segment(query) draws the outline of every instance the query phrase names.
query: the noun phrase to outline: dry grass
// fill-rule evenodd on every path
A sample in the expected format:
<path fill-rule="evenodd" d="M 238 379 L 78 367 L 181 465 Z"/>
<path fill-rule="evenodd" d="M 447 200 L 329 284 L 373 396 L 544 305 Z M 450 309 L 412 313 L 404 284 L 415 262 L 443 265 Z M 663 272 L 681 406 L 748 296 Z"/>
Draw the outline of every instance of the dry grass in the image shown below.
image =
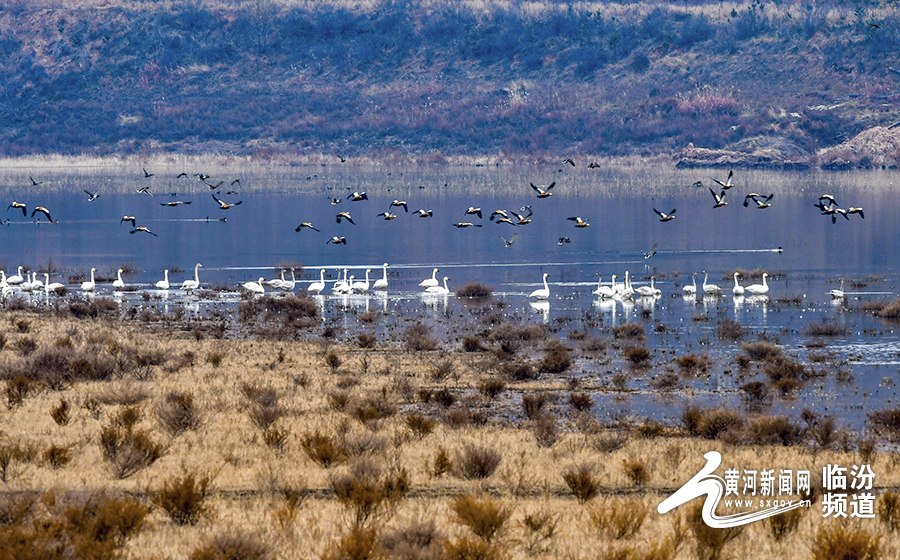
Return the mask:
<path fill-rule="evenodd" d="M 33 337 L 40 351 L 69 336 L 76 353 L 90 343 L 144 371 L 142 381 L 128 375 L 70 383 L 55 392 L 38 385 L 12 408 L 0 412 L 0 543 L 51 543 L 34 522 L 64 519 L 65 505 L 84 512 L 85 496 L 149 496 L 128 502 L 134 530 L 122 529 L 114 542 L 120 557 L 193 557 L 324 558 L 364 552 L 392 558 L 445 558 L 455 553 L 521 560 L 534 557 L 581 558 L 588 549 L 603 557 L 685 559 L 718 550 L 721 556 L 739 557 L 738 549 L 752 545 L 756 558 L 775 559 L 791 549 L 810 559 L 813 546 L 827 550 L 827 538 L 816 539 L 820 527 L 835 525 L 811 510 L 794 526 L 754 526 L 720 547 L 712 537 L 702 552 L 684 514 L 680 534 L 672 528 L 677 511 L 660 517 L 654 505 L 699 469 L 711 445 L 723 445 L 727 464 L 819 470 L 824 463 L 858 464 L 861 452 L 824 433 L 817 457 L 791 441 L 797 418 L 749 417 L 723 409 L 686 408 L 681 420 L 686 437 L 664 423 L 653 438 L 635 438 L 633 430 L 584 421 L 578 412 L 603 398 L 597 386 L 569 386 L 565 380 L 518 381 L 506 376 L 504 389 L 493 397 L 478 385 L 494 377 L 495 359 L 487 354 L 447 353 L 456 373 L 436 385 L 429 370 L 435 357 L 380 346 L 370 352 L 370 373 L 390 368 L 391 375 L 332 374 L 322 360 L 327 350 L 317 342 L 230 339 L 228 355 L 217 367 L 203 359 L 222 341 L 169 332 L 158 334 L 144 326 L 69 319 L 47 322 L 22 314 L 30 324 L 24 336 Z M 879 493 L 880 522 L 864 527 L 887 558 L 900 546 L 900 535 L 888 529 L 896 524 L 896 507 Z M 488 422 L 451 428 L 440 421 L 444 410 L 432 397 L 444 387 L 472 414 L 486 414 Z M 174 397 L 176 426 L 186 408 L 201 412 L 202 421 L 173 435 L 158 414 L 171 395 L 191 395 L 191 407 Z M 870 450 L 879 488 L 900 486 L 894 455 L 880 444 Z M 534 419 L 555 413 L 555 444 L 545 447 L 537 441 L 534 420 L 524 418 L 522 395 L 533 397 Z M 643 520 L 612 519 L 603 530 L 590 516 L 600 509 L 644 513 Z M 348 370 L 358 363 L 362 349 L 328 342 Z M 287 433 L 280 450 L 269 445 L 260 424 Z M 0 359 L 24 360 L 11 342 L 0 353 Z M 68 423 L 58 423 L 51 412 L 68 402 Z M 330 394 L 344 390 L 349 398 L 343 407 L 334 407 Z M 357 407 L 363 416 L 380 409 L 376 427 L 357 418 Z M 176 359 L 191 351 L 194 363 L 173 370 Z M 393 388 L 398 378 L 409 382 L 409 399 Z M 72 529 L 60 529 L 66 544 L 82 538 Z M 277 409 L 277 420 L 252 414 L 255 410 Z M 433 395 L 428 404 L 414 399 L 421 389 Z M 345 377 L 355 380 L 342 389 L 337 384 Z M 285 359 L 272 361 L 282 349 Z M 731 446 L 735 432 L 741 445 Z M 97 519 L 89 510 L 82 519 Z"/>

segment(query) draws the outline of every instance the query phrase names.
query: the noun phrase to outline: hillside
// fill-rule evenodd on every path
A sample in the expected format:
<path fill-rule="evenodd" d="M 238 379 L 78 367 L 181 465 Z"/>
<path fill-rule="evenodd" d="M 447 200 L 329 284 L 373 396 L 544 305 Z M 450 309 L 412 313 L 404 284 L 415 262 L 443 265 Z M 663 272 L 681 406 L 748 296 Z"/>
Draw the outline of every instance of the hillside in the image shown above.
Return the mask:
<path fill-rule="evenodd" d="M 899 121 L 900 10 L 871 2 L 854 2 L 854 9 L 837 2 L 724 4 L 711 2 L 623 3 L 391 1 L 167 0 L 18 0 L 0 8 L 0 154 L 11 156 L 46 153 L 77 154 L 234 153 L 265 157 L 303 156 L 403 158 L 437 162 L 456 157 L 487 155 L 497 159 L 676 154 L 689 147 L 765 155 L 763 164 L 816 161 L 814 154 L 848 140 L 866 129 Z"/>

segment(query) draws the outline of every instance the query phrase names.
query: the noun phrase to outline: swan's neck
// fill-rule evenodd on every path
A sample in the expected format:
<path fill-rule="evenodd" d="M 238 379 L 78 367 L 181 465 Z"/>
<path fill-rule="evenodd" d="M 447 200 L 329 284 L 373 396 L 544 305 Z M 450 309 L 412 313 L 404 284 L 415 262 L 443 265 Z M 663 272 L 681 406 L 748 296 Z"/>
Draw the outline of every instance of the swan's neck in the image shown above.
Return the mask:
<path fill-rule="evenodd" d="M 386 270 L 387 266 L 383 267 L 383 280 L 387 281 Z"/>
<path fill-rule="evenodd" d="M 764 287 L 767 287 L 767 276 L 765 275 L 763 275 L 762 282 Z"/>
<path fill-rule="evenodd" d="M 164 272 L 164 277 L 166 282 L 168 282 L 168 272 L 167 268 Z"/>
<path fill-rule="evenodd" d="M 549 291 L 549 289 L 546 276 L 544 276 L 543 279 L 544 289 L 547 291 Z"/>
<path fill-rule="evenodd" d="M 195 283 L 196 281 L 199 285 L 199 276 L 198 274 L 199 266 L 195 266 Z"/>

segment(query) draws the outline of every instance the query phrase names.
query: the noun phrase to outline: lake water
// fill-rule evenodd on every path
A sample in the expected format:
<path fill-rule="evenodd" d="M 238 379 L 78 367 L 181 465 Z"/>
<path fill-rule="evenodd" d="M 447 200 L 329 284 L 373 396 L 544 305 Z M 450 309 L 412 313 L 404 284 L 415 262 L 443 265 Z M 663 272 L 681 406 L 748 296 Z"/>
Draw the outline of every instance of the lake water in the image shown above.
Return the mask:
<path fill-rule="evenodd" d="M 0 170 L 0 190 L 7 204 L 16 201 L 27 205 L 27 217 L 17 208 L 6 209 L 0 262 L 9 276 L 19 265 L 41 273 L 51 264 L 60 271 L 52 279 L 63 282 L 94 267 L 107 278 L 126 263 L 137 270 L 124 279 L 140 291 L 149 290 L 168 267 L 173 286 L 192 276 L 195 262 L 203 263 L 199 278 L 204 286 L 237 286 L 260 276 L 272 278 L 278 265 L 294 263 L 304 266 L 298 289 L 317 279 L 322 267 L 333 281 L 337 269 L 348 268 L 358 279 L 371 267 L 373 280 L 381 276 L 381 263 L 390 263 L 387 295 L 319 298 L 325 318 L 354 327 L 358 310 L 383 310 L 388 317 L 403 315 L 428 321 L 448 346 L 475 327 L 474 312 L 454 298 L 422 297 L 418 283 L 439 267 L 438 279 L 448 275 L 450 291 L 472 280 L 491 286 L 507 304 L 505 312 L 526 321 L 547 322 L 563 336 L 569 331 L 635 320 L 645 322 L 656 363 L 690 352 L 708 352 L 715 362 L 708 378 L 683 381 L 677 392 L 651 390 L 648 374 L 634 372 L 626 393 L 603 392 L 597 399 L 597 414 L 614 416 L 629 413 L 674 417 L 688 398 L 707 403 L 739 404 L 741 383 L 727 359 L 716 363 L 716 357 L 734 354 L 734 348 L 715 339 L 716 318 L 735 318 L 753 333 L 774 336 L 793 354 L 805 359 L 810 338 L 802 333 L 811 322 L 834 321 L 850 328 L 850 335 L 826 339 L 835 369 L 791 400 L 775 400 L 771 409 L 796 414 L 805 406 L 838 415 L 854 428 L 861 428 L 867 411 L 895 404 L 894 378 L 900 373 L 900 344 L 895 326 L 850 309 L 861 301 L 896 298 L 900 258 L 900 173 L 891 170 L 843 173 L 738 170 L 725 207 L 717 209 L 707 187 L 728 174 L 720 170 L 679 170 L 668 165 L 605 167 L 594 170 L 557 166 L 413 167 L 302 166 L 265 168 L 235 165 L 201 169 L 152 167 L 148 179 L 139 167 L 7 168 Z M 627 271 L 636 277 L 636 287 L 655 274 L 663 297 L 633 303 L 599 302 L 591 294 L 600 273 L 605 283 Z M 735 301 L 724 275 L 735 268 L 768 270 L 771 275 L 768 299 Z M 590 386 L 607 386 L 609 373 L 622 365 L 615 351 L 611 363 L 581 359 L 575 371 Z M 681 287 L 704 269 L 727 296 L 715 300 L 683 298 Z M 832 221 L 813 206 L 824 192 L 833 195 L 842 208 L 863 207 L 865 215 Z M 517 227 L 489 222 L 488 215 L 499 208 L 518 212 L 524 205 L 533 208 L 532 223 Z M 172 289 L 162 300 L 168 309 L 179 304 L 199 313 L 212 303 Z M 223 211 L 197 176 L 176 178 L 180 172 L 208 174 L 226 203 L 243 202 Z M 536 305 L 525 296 L 540 285 L 543 272 L 549 273 L 550 301 Z M 745 193 L 775 194 L 770 208 L 742 207 Z M 835 304 L 827 293 L 843 278 L 866 281 L 846 288 L 845 301 Z M 32 221 L 31 212 L 37 205 L 47 207 L 58 224 Z M 131 233 L 132 225 L 119 223 L 126 214 L 158 235 Z M 556 182 L 550 198 L 538 199 L 529 184 L 545 185 Z M 662 223 L 652 209 L 668 212 L 677 207 L 676 219 Z M 237 292 L 217 298 L 215 306 L 229 305 L 240 298 Z M 337 212 L 348 211 L 356 225 L 335 222 Z M 369 200 L 354 202 L 346 198 L 350 192 L 365 191 Z M 803 296 L 801 305 L 778 304 L 778 298 Z M 297 224 L 309 221 L 322 231 L 294 231 Z M 389 205 L 394 199 L 408 201 L 409 213 Z M 325 243 L 333 236 L 346 236 L 346 246 Z M 482 208 L 483 219 L 464 213 L 471 206 Z M 591 227 L 575 228 L 574 215 L 589 221 Z M 390 222 L 376 215 L 387 210 L 399 216 Z M 483 226 L 458 229 L 451 224 L 464 221 Z M 100 191 L 100 198 L 89 202 L 84 190 Z M 433 218 L 419 218 L 413 212 L 433 209 Z M 144 305 L 138 294 L 123 296 L 135 305 Z M 97 293 L 112 294 L 111 285 L 103 284 Z M 191 202 L 173 207 L 160 205 L 173 201 Z M 653 332 L 656 324 L 666 325 L 666 332 Z M 655 246 L 657 253 L 647 260 L 643 256 Z M 136 192 L 147 186 L 154 197 Z"/>

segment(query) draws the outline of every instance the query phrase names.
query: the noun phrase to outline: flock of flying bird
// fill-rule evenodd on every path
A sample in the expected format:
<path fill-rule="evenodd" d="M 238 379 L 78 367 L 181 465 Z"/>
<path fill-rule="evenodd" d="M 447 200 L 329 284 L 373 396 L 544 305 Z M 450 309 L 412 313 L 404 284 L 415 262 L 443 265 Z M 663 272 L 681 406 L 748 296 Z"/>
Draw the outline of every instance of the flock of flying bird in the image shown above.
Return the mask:
<path fill-rule="evenodd" d="M 610 285 L 604 285 L 598 279 L 598 288 L 592 292 L 600 298 L 653 297 L 661 294 L 652 277 L 650 286 L 631 287 L 628 271 L 623 284 L 617 284 L 615 274 Z M 16 285 L 27 291 L 43 289 L 53 291 L 63 285 L 49 282 L 49 274 L 45 274 L 47 284 L 37 280 L 34 272 L 30 281 L 19 266 L 18 274 L 7 278 L 3 272 L 0 288 L 6 293 Z M 524 205 L 516 212 L 506 209 L 496 209 L 487 216 L 490 222 L 518 227 L 532 223 L 533 209 L 532 205 Z M 840 208 L 833 195 L 823 193 L 815 206 L 834 223 L 839 215 L 848 220 L 851 213 L 865 216 L 861 207 Z M 336 294 L 367 292 L 370 288 L 369 276 L 371 269 L 365 271 L 365 281 L 357 281 L 352 274 L 348 280 L 346 268 L 342 279 L 339 272 L 331 291 Z M 244 283 L 243 288 L 254 293 L 263 293 L 266 287 L 282 290 L 293 290 L 297 283 L 291 268 L 291 281 L 286 280 L 282 269 L 281 278 L 267 281 L 261 276 L 257 281 Z M 224 181 L 212 183 L 209 175 L 198 172 L 195 176 L 211 191 L 212 198 L 222 211 L 240 205 L 243 201 L 227 203 L 219 197 Z M 716 208 L 727 206 L 726 195 L 735 185 L 732 170 L 724 181 L 712 179 L 720 188 L 719 192 L 709 187 Z M 743 206 L 748 207 L 752 202 L 758 210 L 771 207 L 774 193 L 766 195 L 753 192 L 744 195 Z M 435 267 L 432 277 L 424 280 L 419 284 L 427 293 L 448 294 L 447 277 L 443 278 L 443 286 L 437 280 Z M 761 283 L 741 288 L 735 272 L 734 296 L 741 296 L 746 291 L 753 295 L 764 295 L 768 290 L 765 274 Z M 389 221 L 398 218 L 394 210 L 402 208 L 404 213 L 409 214 L 409 204 L 404 200 L 394 199 L 387 210 L 375 215 Z M 328 197 L 334 207 L 343 201 L 358 202 L 370 200 L 365 192 L 353 191 L 344 198 Z M 119 222 L 131 224 L 130 234 L 142 232 L 154 236 L 159 236 L 145 226 L 137 226 L 136 216 L 124 215 Z M 551 198 L 556 181 L 546 185 L 529 184 L 538 199 Z M 190 291 L 199 287 L 198 269 L 203 266 L 197 262 L 194 271 L 194 278 L 183 281 L 181 290 Z M 544 274 L 543 287 L 531 293 L 529 297 L 543 299 L 549 298 L 548 275 Z M 321 269 L 320 281 L 311 283 L 307 288 L 308 292 L 318 294 L 325 289 L 325 270 Z M 356 225 L 349 211 L 341 211 L 335 214 L 335 222 Z M 31 213 L 32 219 L 39 213 L 44 215 L 50 223 L 57 224 L 45 206 L 35 206 Z M 383 277 L 370 286 L 376 290 L 387 289 L 387 262 L 383 266 Z M 719 295 L 722 290 L 716 285 L 708 284 L 705 276 L 702 288 L 705 295 Z M 589 220 L 578 216 L 571 216 L 566 219 L 572 221 L 575 228 L 582 229 L 590 226 Z M 665 213 L 653 208 L 662 223 L 675 220 L 676 208 Z M 481 207 L 469 206 L 463 214 L 483 219 L 484 212 Z M 412 216 L 423 218 L 434 217 L 434 210 L 421 208 L 412 212 Z M 23 216 L 28 217 L 27 204 L 13 201 L 6 210 L 22 210 Z M 172 207 L 192 204 L 190 200 L 172 200 L 158 203 L 163 206 Z M 484 226 L 472 221 L 459 221 L 451 224 L 458 229 Z M 320 232 L 310 220 L 296 225 L 295 232 L 307 229 Z M 83 291 L 92 292 L 96 285 L 92 268 L 91 279 L 80 286 Z M 154 284 L 158 289 L 169 290 L 168 270 L 164 271 L 164 279 Z M 347 245 L 346 236 L 333 236 L 325 242 L 336 245 Z M 683 286 L 685 296 L 697 293 L 695 277 L 691 285 Z M 98 200 L 101 193 L 84 190 L 89 202 Z M 225 195 L 237 194 L 235 186 L 240 184 L 240 179 L 234 179 Z M 517 233 L 509 238 L 500 236 L 507 248 L 514 244 Z M 115 289 L 125 288 L 119 269 L 117 280 L 112 284 Z M 136 193 L 154 196 L 149 186 L 142 186 Z M 559 245 L 570 243 L 572 239 L 564 235 L 557 240 Z M 655 247 L 649 252 L 644 252 L 645 259 L 657 254 Z M 144 178 L 154 177 L 153 173 L 142 168 Z M 188 178 L 188 173 L 180 173 L 175 179 Z M 43 183 L 30 177 L 33 187 Z M 701 180 L 692 185 L 700 189 L 704 186 Z M 567 158 L 564 163 L 574 165 L 573 161 Z M 600 166 L 592 163 L 591 168 Z"/>

